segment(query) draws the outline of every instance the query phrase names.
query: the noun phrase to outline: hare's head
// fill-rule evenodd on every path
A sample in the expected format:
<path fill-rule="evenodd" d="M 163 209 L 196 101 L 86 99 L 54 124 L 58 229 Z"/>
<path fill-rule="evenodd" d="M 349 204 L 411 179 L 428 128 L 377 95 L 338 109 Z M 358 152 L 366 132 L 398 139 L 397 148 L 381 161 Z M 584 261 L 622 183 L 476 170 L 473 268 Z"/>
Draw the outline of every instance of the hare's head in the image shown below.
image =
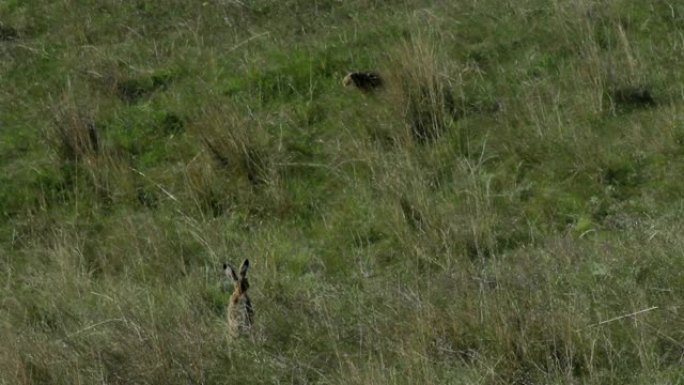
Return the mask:
<path fill-rule="evenodd" d="M 245 294 L 249 288 L 249 283 L 247 277 L 247 272 L 249 268 L 249 260 L 245 259 L 241 265 L 239 271 L 237 272 L 228 264 L 224 262 L 224 272 L 228 278 L 232 280 L 235 286 L 234 294 L 241 295 Z"/>
<path fill-rule="evenodd" d="M 349 73 L 343 78 L 342 85 L 345 87 L 351 86 L 353 82 L 352 77 L 352 73 Z"/>

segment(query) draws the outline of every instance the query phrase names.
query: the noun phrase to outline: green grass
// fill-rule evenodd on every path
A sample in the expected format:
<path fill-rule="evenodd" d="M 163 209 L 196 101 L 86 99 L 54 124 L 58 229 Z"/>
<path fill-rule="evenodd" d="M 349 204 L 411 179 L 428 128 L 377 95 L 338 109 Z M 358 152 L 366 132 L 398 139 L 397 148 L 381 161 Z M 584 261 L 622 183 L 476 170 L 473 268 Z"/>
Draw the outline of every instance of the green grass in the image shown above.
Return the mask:
<path fill-rule="evenodd" d="M 684 50 L 684 7 L 676 2 L 426 1 L 270 1 L 54 2 L 0 3 L 0 284 L 0 384 L 228 384 L 232 383 L 405 384 L 684 384 L 684 236 L 680 233 L 684 211 Z M 250 337 L 230 339 L 225 311 L 231 288 L 222 275 L 222 262 L 236 263 L 250 258 L 251 293 L 257 320 Z M 350 70 L 378 70 L 385 78 L 387 87 L 370 95 L 341 87 L 341 79 Z"/>

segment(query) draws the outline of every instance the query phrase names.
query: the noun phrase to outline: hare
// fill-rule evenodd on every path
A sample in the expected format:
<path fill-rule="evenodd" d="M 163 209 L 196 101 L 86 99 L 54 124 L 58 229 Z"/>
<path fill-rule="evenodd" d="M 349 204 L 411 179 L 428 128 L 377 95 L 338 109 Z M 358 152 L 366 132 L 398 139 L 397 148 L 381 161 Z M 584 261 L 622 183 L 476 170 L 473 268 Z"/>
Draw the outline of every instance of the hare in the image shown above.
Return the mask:
<path fill-rule="evenodd" d="M 235 337 L 245 334 L 250 331 L 253 320 L 254 313 L 250 299 L 247 293 L 249 287 L 249 283 L 247 277 L 247 272 L 249 268 L 249 260 L 245 259 L 241 265 L 238 273 L 229 265 L 224 263 L 224 274 L 234 282 L 234 290 L 232 294 L 228 305 L 227 314 L 230 334 Z"/>
<path fill-rule="evenodd" d="M 384 82 L 380 75 L 376 72 L 349 72 L 344 78 L 342 82 L 343 86 L 347 87 L 352 85 L 364 92 L 370 92 L 377 88 L 381 87 Z"/>

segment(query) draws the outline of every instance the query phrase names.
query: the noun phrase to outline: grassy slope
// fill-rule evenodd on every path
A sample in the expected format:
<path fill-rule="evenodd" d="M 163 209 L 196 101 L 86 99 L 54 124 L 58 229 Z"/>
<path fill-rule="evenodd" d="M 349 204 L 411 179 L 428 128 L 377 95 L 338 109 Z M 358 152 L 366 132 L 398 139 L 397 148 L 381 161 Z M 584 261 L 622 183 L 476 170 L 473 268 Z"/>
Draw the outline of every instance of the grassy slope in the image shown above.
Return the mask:
<path fill-rule="evenodd" d="M 180 2 L 51 2 L 34 0 L 30 5 L 15 1 L 0 3 L 0 106 L 0 338 L 0 383 L 337 383 L 341 384 L 492 383 L 682 383 L 684 269 L 682 225 L 684 142 L 684 7 L 676 2 L 549 2 L 540 0 L 459 2 L 320 1 Z M 252 339 L 229 340 L 224 309 L 229 289 L 219 273 L 222 260 L 237 264 L 244 256 L 252 259 L 252 293 L 258 317 Z M 347 70 L 374 68 L 388 76 L 388 89 L 371 97 L 340 88 L 340 79 Z M 620 90 L 642 87 L 654 95 L 656 106 L 623 100 Z M 417 140 L 415 126 L 426 119 L 439 133 L 435 139 Z M 656 306 L 638 316 L 597 323 Z"/>

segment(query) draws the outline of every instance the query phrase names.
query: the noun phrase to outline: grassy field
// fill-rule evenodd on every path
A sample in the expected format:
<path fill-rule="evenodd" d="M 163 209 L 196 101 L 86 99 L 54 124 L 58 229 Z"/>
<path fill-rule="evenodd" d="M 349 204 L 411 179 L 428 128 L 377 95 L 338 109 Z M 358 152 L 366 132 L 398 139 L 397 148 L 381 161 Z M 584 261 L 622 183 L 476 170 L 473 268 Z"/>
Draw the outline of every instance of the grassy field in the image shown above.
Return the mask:
<path fill-rule="evenodd" d="M 85 1 L 5 0 L 0 7 L 0 384 L 684 384 L 684 3 L 677 1 L 502 0 L 414 1 L 331 0 Z M 222 274 L 223 261 L 236 265 L 248 257 L 255 322 L 251 335 L 235 339 L 228 335 L 226 306 L 232 287 Z M 341 80 L 349 70 L 379 70 L 386 86 L 373 94 L 342 87 Z"/>

